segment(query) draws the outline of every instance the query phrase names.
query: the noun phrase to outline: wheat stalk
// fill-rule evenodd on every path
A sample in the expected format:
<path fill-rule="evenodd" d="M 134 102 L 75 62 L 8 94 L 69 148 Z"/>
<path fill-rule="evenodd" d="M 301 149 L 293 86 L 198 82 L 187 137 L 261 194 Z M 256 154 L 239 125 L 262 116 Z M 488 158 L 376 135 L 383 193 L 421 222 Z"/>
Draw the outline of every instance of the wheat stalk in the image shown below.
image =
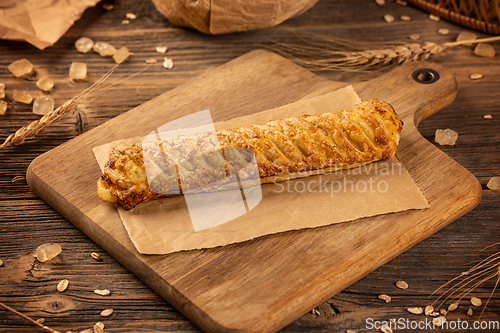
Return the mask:
<path fill-rule="evenodd" d="M 53 111 L 45 115 L 38 120 L 31 123 L 27 126 L 23 126 L 14 133 L 8 136 L 5 140 L 0 146 L 0 149 L 7 147 L 11 145 L 17 145 L 25 141 L 26 138 L 32 137 L 45 128 L 65 115 L 71 112 L 75 109 L 78 104 L 79 99 L 75 98 L 68 101 Z"/>
<path fill-rule="evenodd" d="M 10 307 L 0 302 L 0 306 L 13 313 L 27 320 L 36 325 L 42 329 L 51 333 L 60 333 L 60 332 L 55 330 L 36 321 L 29 317 Z"/>
<path fill-rule="evenodd" d="M 433 296 L 445 287 L 462 278 L 463 279 L 445 290 L 433 303 L 433 305 L 442 298 L 446 296 L 441 302 L 437 308 L 439 308 L 447 301 L 451 299 L 455 302 L 459 302 L 477 288 L 485 282 L 492 279 L 496 279 L 495 285 L 486 302 L 479 317 L 480 319 L 493 294 L 496 290 L 500 282 L 500 252 L 497 252 L 484 259 L 474 266 L 460 275 L 447 282 L 432 293 L 431 296 Z M 487 248 L 499 244 L 499 243 L 488 246 Z"/>
<path fill-rule="evenodd" d="M 500 36 L 439 44 L 433 42 L 415 43 L 400 42 L 390 43 L 379 43 L 345 40 L 332 37 L 314 34 L 305 34 L 300 37 L 304 44 L 276 43 L 267 47 L 307 69 L 314 71 L 336 70 L 357 72 L 375 70 L 384 70 L 402 64 L 418 60 L 426 60 L 431 56 L 442 52 L 451 47 L 471 43 L 490 42 L 500 40 Z"/>
<path fill-rule="evenodd" d="M 14 133 L 8 136 L 0 146 L 0 149 L 13 145 L 17 145 L 22 143 L 28 138 L 33 137 L 48 126 L 76 109 L 79 102 L 90 94 L 97 90 L 98 87 L 113 73 L 117 66 L 117 64 L 102 77 L 89 87 L 56 109 L 37 120 L 32 122 L 27 126 L 23 126 Z"/>
<path fill-rule="evenodd" d="M 79 102 L 91 94 L 97 93 L 101 93 L 133 77 L 142 73 L 151 66 L 149 65 L 145 66 L 142 70 L 123 79 L 115 83 L 109 85 L 103 88 L 98 88 L 115 70 L 119 64 L 117 64 L 112 68 L 97 81 L 79 94 L 51 112 L 45 115 L 41 118 L 31 123 L 27 126 L 23 126 L 14 133 L 8 136 L 0 146 L 0 149 L 13 145 L 17 145 L 22 143 L 28 138 L 33 137 L 42 130 L 54 122 L 66 115 L 75 110 Z"/>

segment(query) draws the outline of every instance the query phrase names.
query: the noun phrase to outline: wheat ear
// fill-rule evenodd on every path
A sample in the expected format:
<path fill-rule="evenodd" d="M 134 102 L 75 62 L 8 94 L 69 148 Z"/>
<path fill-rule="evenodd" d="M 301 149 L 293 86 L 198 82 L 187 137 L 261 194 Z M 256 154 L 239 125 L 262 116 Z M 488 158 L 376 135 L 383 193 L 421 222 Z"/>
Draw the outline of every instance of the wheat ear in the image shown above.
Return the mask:
<path fill-rule="evenodd" d="M 100 85 L 113 73 L 117 66 L 117 64 L 102 77 L 89 87 L 76 96 L 69 100 L 59 107 L 41 118 L 31 123 L 27 126 L 23 126 L 14 133 L 8 136 L 0 146 L 0 149 L 13 145 L 17 145 L 23 142 L 28 138 L 33 137 L 49 125 L 75 110 L 79 102 L 93 92 L 97 90 Z"/>
<path fill-rule="evenodd" d="M 24 126 L 19 129 L 13 134 L 9 135 L 4 142 L 0 145 L 0 149 L 13 145 L 17 145 L 23 142 L 28 138 L 33 137 L 42 130 L 65 115 L 74 111 L 80 101 L 87 97 L 88 95 L 96 93 L 101 93 L 133 77 L 142 73 L 152 65 L 145 66 L 142 70 L 127 77 L 115 83 L 110 84 L 103 88 L 99 88 L 109 76 L 111 76 L 119 64 L 117 64 L 112 68 L 97 81 L 79 94 L 53 111 L 45 115 L 41 118 L 31 123 L 27 126 Z"/>
<path fill-rule="evenodd" d="M 373 70 L 384 70 L 397 65 L 418 60 L 426 60 L 431 56 L 442 52 L 448 48 L 469 43 L 491 42 L 500 40 L 500 36 L 439 44 L 432 42 L 416 43 L 396 42 L 391 44 L 345 40 L 316 34 L 305 34 L 299 37 L 305 43 L 299 44 L 281 43 L 277 42 L 267 47 L 307 69 L 315 71 L 325 71 L 330 70 L 353 71 L 359 72 Z"/>

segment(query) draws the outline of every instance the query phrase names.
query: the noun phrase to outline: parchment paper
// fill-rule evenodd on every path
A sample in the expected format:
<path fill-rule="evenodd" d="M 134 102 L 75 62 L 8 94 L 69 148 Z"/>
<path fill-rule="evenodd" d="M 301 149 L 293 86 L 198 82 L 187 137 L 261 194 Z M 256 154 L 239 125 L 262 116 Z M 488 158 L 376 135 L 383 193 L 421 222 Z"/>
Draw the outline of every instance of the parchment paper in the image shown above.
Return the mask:
<path fill-rule="evenodd" d="M 117 209 L 127 231 L 138 252 L 145 254 L 165 254 L 180 251 L 215 247 L 249 240 L 265 235 L 292 230 L 317 227 L 354 220 L 359 218 L 413 209 L 423 209 L 430 206 L 401 162 L 396 158 L 364 165 L 358 168 L 314 175 L 309 177 L 262 185 L 262 200 L 253 210 L 227 223 L 202 231 L 194 232 L 184 196 L 163 198 L 139 204 L 133 209 L 128 211 L 117 204 Z M 351 86 L 324 95 L 301 100 L 278 108 L 215 124 L 216 129 L 239 127 L 285 117 L 338 111 L 349 108 L 359 102 L 359 98 Z M 110 151 L 118 142 L 113 142 L 93 149 L 101 170 L 109 158 Z M 118 141 L 128 143 L 140 142 L 141 138 L 132 138 Z"/>
<path fill-rule="evenodd" d="M 0 3 L 0 38 L 10 40 L 26 41 L 42 50 L 56 43 L 59 39 L 81 16 L 87 8 L 95 6 L 100 0 L 2 0 Z"/>

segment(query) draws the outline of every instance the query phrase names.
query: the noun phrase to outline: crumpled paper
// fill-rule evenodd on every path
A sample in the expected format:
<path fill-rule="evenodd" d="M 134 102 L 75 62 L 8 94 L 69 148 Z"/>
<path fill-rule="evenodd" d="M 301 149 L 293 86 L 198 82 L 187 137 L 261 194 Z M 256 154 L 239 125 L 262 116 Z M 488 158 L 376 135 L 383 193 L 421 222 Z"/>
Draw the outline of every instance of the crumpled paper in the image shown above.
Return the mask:
<path fill-rule="evenodd" d="M 86 9 L 94 6 L 101 0 L 2 0 L 0 3 L 0 39 L 25 41 L 42 50 L 55 44 L 59 39 L 81 16 Z"/>
<path fill-rule="evenodd" d="M 188 0 L 152 0 L 158 11 L 164 15 L 172 24 L 183 27 L 193 28 L 207 34 L 219 34 L 270 27 L 277 25 L 290 18 L 300 15 L 312 7 L 319 0 L 242 0 L 238 1 L 232 0 L 200 0 L 196 1 Z"/>

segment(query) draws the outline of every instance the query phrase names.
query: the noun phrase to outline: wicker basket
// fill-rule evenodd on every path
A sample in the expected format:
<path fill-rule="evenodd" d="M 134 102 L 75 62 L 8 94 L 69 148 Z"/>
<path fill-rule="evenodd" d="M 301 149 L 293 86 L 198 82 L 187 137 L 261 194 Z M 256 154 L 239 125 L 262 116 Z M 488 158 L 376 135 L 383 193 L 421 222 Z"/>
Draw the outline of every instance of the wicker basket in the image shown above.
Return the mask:
<path fill-rule="evenodd" d="M 452 22 L 459 24 L 466 27 L 496 35 L 500 34 L 500 0 L 407 0 L 407 2 L 430 13 Z"/>

